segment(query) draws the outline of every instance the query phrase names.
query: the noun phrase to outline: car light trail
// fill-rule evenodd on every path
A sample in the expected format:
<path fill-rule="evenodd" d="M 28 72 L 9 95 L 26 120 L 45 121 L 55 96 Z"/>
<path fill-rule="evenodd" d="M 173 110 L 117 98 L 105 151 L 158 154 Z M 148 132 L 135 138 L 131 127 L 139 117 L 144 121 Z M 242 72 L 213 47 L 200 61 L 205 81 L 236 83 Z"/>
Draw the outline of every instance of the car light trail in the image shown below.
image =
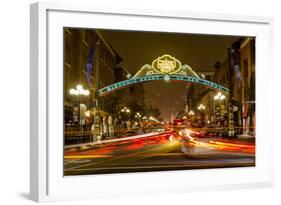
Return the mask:
<path fill-rule="evenodd" d="M 201 147 L 210 149 L 214 149 L 222 151 L 236 152 L 255 153 L 255 145 L 251 144 L 246 144 L 238 143 L 224 142 L 211 140 L 207 142 L 204 142 L 200 140 L 196 139 L 191 136 L 191 132 L 193 134 L 200 135 L 200 133 L 198 132 L 193 131 L 189 129 L 183 129 L 178 132 L 180 136 L 185 137 L 189 142 L 193 144 L 193 146 Z"/>

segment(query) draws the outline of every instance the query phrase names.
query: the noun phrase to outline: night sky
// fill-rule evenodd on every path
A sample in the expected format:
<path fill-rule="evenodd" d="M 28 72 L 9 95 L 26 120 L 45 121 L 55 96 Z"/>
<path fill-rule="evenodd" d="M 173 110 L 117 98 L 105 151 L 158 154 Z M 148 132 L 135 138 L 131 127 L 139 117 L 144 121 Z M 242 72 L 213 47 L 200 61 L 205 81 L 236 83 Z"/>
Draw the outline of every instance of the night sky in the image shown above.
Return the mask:
<path fill-rule="evenodd" d="M 182 64 L 188 64 L 195 71 L 214 71 L 214 65 L 216 61 L 223 62 L 227 56 L 227 48 L 240 37 L 226 36 L 205 35 L 183 34 L 168 33 L 146 32 L 114 31 L 112 30 L 100 30 L 100 31 L 105 39 L 124 60 L 123 65 L 133 75 L 145 64 L 151 64 L 152 61 L 163 54 L 168 54 L 176 58 L 182 62 Z M 184 100 L 187 90 L 187 84 L 183 82 L 174 83 L 174 82 L 152 82 L 144 84 L 145 94 L 145 98 L 152 98 L 156 106 L 159 108 L 164 120 L 169 120 L 173 112 L 174 115 L 178 111 L 183 109 Z"/>

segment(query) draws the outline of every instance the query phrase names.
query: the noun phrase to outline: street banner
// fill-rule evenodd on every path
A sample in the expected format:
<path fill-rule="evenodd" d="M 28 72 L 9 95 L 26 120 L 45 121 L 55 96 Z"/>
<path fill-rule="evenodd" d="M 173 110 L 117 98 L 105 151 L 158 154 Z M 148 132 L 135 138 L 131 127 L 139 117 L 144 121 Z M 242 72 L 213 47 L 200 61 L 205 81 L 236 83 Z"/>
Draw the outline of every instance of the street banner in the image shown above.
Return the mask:
<path fill-rule="evenodd" d="M 89 50 L 88 59 L 86 67 L 86 73 L 87 73 L 86 75 L 87 81 L 90 87 L 92 87 L 91 75 L 94 62 L 94 58 L 95 46 L 91 46 Z"/>

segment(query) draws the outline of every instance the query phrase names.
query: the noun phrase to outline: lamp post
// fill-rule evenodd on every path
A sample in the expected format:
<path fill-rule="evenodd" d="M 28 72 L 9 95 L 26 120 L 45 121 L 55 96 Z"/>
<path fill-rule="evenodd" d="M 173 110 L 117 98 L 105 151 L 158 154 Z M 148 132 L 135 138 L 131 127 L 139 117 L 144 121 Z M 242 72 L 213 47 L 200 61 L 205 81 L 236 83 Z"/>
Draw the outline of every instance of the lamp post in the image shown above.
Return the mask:
<path fill-rule="evenodd" d="M 221 108 L 221 101 L 222 103 L 225 99 L 227 97 L 220 92 L 219 92 L 214 96 L 214 100 L 218 102 L 219 102 L 219 108 L 220 116 L 221 120 L 220 118 L 221 121 L 223 117 L 221 117 L 225 115 L 223 113 L 222 115 Z"/>
<path fill-rule="evenodd" d="M 80 110 L 81 98 L 84 97 L 89 96 L 90 93 L 89 90 L 85 89 L 84 90 L 82 85 L 78 85 L 77 84 L 76 89 L 72 88 L 69 90 L 69 94 L 73 96 L 78 96 L 78 117 L 79 127 L 82 123 Z"/>
<path fill-rule="evenodd" d="M 193 119 L 194 113 L 195 115 L 194 111 L 190 110 L 188 114 L 190 116 L 191 116 L 190 126 L 192 127 Z"/>
<path fill-rule="evenodd" d="M 196 108 L 199 110 L 200 114 L 203 114 L 203 112 L 206 108 L 205 105 L 201 104 Z M 205 125 L 205 120 L 204 118 L 204 122 L 201 124 Z M 202 120 L 203 122 L 203 118 L 202 116 Z M 205 118 L 205 116 L 203 117 Z"/>
<path fill-rule="evenodd" d="M 121 109 L 121 113 L 125 113 L 126 115 L 126 113 L 130 116 L 131 110 L 127 107 L 126 106 Z M 129 126 L 130 121 L 129 119 L 126 123 L 127 128 L 130 129 L 129 127 L 130 125 Z M 130 117 L 128 118 L 130 119 Z M 122 124 L 122 121 L 121 122 Z"/>

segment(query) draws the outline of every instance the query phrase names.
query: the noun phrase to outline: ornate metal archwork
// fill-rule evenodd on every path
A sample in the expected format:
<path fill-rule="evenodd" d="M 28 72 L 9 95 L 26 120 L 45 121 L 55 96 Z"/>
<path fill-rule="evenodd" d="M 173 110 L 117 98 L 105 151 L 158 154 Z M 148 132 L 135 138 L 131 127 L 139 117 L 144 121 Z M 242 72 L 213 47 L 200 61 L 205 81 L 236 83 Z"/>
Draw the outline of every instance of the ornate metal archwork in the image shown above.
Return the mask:
<path fill-rule="evenodd" d="M 141 83 L 153 81 L 184 81 L 191 83 L 195 83 L 203 85 L 215 90 L 224 92 L 225 93 L 229 93 L 229 89 L 225 87 L 207 80 L 200 78 L 192 69 L 189 65 L 183 64 L 177 59 L 167 54 L 159 57 L 153 61 L 151 65 L 145 64 L 134 76 L 127 80 L 121 81 L 105 87 L 99 90 L 98 93 L 99 96 L 103 96 L 112 92 L 123 88 L 137 83 Z"/>

